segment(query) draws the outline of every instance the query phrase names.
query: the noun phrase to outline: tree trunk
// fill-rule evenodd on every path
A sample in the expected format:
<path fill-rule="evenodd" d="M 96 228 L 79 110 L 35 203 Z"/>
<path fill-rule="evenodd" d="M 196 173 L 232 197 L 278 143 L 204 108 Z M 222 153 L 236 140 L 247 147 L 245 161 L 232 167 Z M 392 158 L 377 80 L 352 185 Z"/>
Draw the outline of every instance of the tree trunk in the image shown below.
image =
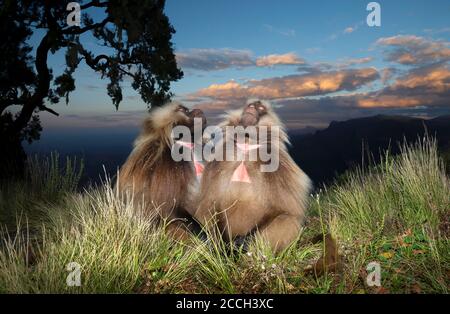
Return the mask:
<path fill-rule="evenodd" d="M 19 115 L 14 122 L 11 129 L 11 135 L 15 135 L 20 136 L 20 132 L 26 127 L 32 116 L 34 111 L 42 104 L 49 91 L 51 78 L 50 77 L 50 73 L 47 64 L 48 53 L 50 49 L 50 32 L 48 32 L 42 40 L 37 49 L 35 63 L 38 76 L 38 84 L 35 93 L 25 102 Z"/>
<path fill-rule="evenodd" d="M 36 53 L 36 59 L 35 63 L 38 76 L 38 80 L 36 89 L 33 95 L 25 101 L 18 116 L 6 130 L 0 136 L 0 145 L 4 151 L 0 156 L 0 179 L 4 180 L 8 180 L 15 177 L 21 177 L 24 172 L 26 155 L 22 145 L 22 132 L 27 126 L 35 110 L 41 106 L 48 94 L 51 80 L 50 72 L 47 65 L 48 53 L 51 47 L 50 40 L 50 30 L 43 38 L 38 47 Z"/>

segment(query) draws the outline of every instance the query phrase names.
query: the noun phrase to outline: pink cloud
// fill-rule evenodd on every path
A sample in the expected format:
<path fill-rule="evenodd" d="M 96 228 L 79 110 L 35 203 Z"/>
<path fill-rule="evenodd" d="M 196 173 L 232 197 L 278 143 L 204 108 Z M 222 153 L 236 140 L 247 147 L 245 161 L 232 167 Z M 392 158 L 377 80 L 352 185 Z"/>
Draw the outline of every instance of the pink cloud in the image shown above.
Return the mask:
<path fill-rule="evenodd" d="M 300 58 L 294 53 L 288 53 L 284 54 L 272 54 L 270 55 L 257 58 L 256 63 L 257 66 L 261 67 L 279 65 L 293 65 L 304 64 L 305 62 L 304 60 Z"/>
<path fill-rule="evenodd" d="M 355 31 L 355 28 L 351 27 L 347 27 L 344 31 L 345 34 L 347 34 L 351 33 Z"/>
<path fill-rule="evenodd" d="M 200 90 L 193 95 L 200 97 L 206 97 L 217 100 L 236 99 L 248 98 L 253 97 L 269 99 L 296 97 L 318 95 L 322 95 L 344 90 L 351 91 L 356 89 L 379 78 L 379 74 L 377 70 L 373 68 L 364 68 L 362 69 L 355 69 L 325 72 L 310 73 L 299 75 L 294 75 L 257 80 L 252 80 L 246 85 L 242 85 L 234 81 L 230 81 L 223 84 L 213 84 L 206 88 Z"/>
<path fill-rule="evenodd" d="M 377 45 L 382 46 L 390 47 L 393 49 L 386 51 L 386 60 L 395 62 L 406 65 L 414 65 L 429 64 L 429 63 L 446 61 L 450 60 L 450 53 L 449 42 L 439 41 L 427 39 L 419 36 L 411 35 L 399 35 L 391 37 L 381 38 L 376 42 Z"/>

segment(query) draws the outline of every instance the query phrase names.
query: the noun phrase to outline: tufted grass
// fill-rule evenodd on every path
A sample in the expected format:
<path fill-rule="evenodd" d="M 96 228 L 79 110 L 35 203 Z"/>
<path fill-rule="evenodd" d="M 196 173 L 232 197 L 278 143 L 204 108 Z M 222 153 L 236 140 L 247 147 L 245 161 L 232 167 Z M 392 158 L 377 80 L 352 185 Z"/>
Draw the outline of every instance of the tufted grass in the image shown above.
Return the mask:
<path fill-rule="evenodd" d="M 83 165 L 82 161 L 67 159 L 63 164 L 55 154 L 46 159 L 31 158 L 25 182 L 4 182 L 1 186 L 0 211 L 0 293 L 448 293 L 450 280 L 450 196 L 449 179 L 446 175 L 433 139 L 425 138 L 412 145 L 402 145 L 401 154 L 393 157 L 386 153 L 379 165 L 348 172 L 342 180 L 311 195 L 307 221 L 303 231 L 292 245 L 280 254 L 274 255 L 266 245 L 257 239 L 251 243 L 248 252 L 238 252 L 209 232 L 207 242 L 194 237 L 186 243 L 177 243 L 164 234 L 164 226 L 155 224 L 153 218 L 137 216 L 132 200 L 125 202 L 108 179 L 102 185 L 76 189 Z M 338 241 L 343 267 L 339 272 L 317 276 L 308 270 L 321 253 L 323 245 L 309 243 L 312 236 L 329 230 Z M 368 262 L 377 261 L 381 268 L 381 287 L 369 287 L 366 282 Z M 67 268 L 72 261 L 79 265 L 81 286 L 69 286 L 66 281 L 75 268 Z"/>

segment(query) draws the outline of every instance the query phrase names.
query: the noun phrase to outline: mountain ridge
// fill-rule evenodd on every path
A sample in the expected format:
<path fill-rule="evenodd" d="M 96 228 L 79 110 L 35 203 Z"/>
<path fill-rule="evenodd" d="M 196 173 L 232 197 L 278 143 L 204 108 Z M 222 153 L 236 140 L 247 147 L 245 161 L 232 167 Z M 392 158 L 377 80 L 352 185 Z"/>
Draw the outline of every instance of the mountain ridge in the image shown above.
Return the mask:
<path fill-rule="evenodd" d="M 388 149 L 393 154 L 399 153 L 399 148 L 397 144 L 405 140 L 409 143 L 415 142 L 418 136 L 422 137 L 426 134 L 437 137 L 439 150 L 446 154 L 450 152 L 450 115 L 440 116 L 430 119 L 406 116 L 388 115 L 376 115 L 342 121 L 332 121 L 328 127 L 313 133 L 299 136 L 294 134 L 290 136 L 291 145 L 290 152 L 293 158 L 299 165 L 312 179 L 316 185 L 329 182 L 350 168 L 361 165 L 362 161 L 371 158 L 375 162 L 379 161 L 380 153 Z"/>

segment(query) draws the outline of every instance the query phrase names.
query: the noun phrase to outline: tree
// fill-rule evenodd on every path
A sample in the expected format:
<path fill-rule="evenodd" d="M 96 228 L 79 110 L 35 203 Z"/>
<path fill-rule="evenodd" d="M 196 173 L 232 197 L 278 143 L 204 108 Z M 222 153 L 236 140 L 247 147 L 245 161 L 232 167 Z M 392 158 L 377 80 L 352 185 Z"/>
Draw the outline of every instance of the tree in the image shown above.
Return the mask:
<path fill-rule="evenodd" d="M 11 162 L 16 161 L 15 168 L 22 169 L 24 155 L 21 143 L 25 140 L 30 142 L 39 138 L 41 127 L 38 112 L 46 111 L 55 115 L 59 114 L 50 107 L 63 97 L 68 104 L 70 92 L 75 91 L 75 81 L 73 75 L 79 64 L 83 62 L 104 78 L 108 78 L 107 92 L 117 110 L 122 98 L 121 83 L 126 76 L 132 80 L 132 87 L 138 92 L 149 107 L 161 105 L 171 97 L 170 83 L 181 78 L 183 73 L 178 69 L 171 41 L 174 30 L 164 12 L 165 0 L 100 0 L 80 1 L 81 23 L 77 26 L 67 22 L 69 0 L 2 0 L 0 15 L 0 31 L 3 37 L 0 46 L 0 143 L 4 149 L 0 159 L 0 168 L 11 170 Z M 64 72 L 57 77 L 53 77 L 53 72 L 48 65 L 48 58 L 58 50 L 65 50 L 66 62 Z M 109 53 L 96 55 L 83 44 L 83 34 L 91 33 Z M 32 55 L 33 49 L 28 43 L 32 34 L 43 34 Z"/>

